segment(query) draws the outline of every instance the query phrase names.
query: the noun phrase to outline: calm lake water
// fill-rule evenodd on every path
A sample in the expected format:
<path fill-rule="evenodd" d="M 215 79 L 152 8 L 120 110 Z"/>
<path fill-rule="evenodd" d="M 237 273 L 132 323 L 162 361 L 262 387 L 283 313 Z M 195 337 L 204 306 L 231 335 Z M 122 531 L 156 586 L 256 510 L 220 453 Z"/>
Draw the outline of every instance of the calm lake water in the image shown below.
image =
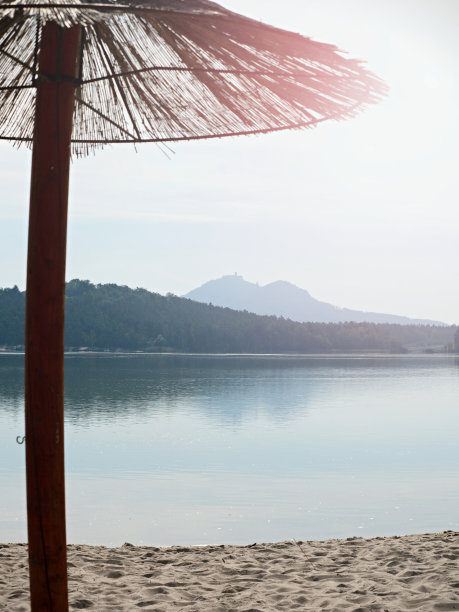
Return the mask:
<path fill-rule="evenodd" d="M 82 354 L 66 356 L 66 447 L 68 540 L 72 543 L 119 545 L 125 542 L 153 545 L 262 542 L 289 539 L 321 539 L 337 537 L 387 535 L 459 529 L 459 358 L 452 356 L 234 356 Z M 0 355 L 0 541 L 26 541 L 24 450 L 14 439 L 24 433 L 23 400 L 23 355 Z"/>

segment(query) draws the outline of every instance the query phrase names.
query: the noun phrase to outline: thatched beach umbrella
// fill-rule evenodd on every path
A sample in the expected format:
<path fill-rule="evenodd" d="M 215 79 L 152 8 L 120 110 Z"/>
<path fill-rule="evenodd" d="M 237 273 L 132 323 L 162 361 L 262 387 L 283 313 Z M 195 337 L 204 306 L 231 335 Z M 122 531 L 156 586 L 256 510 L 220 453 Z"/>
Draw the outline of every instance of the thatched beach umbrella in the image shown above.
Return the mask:
<path fill-rule="evenodd" d="M 268 132 L 275 130 L 310 127 L 326 119 L 343 119 L 354 115 L 367 104 L 377 101 L 384 92 L 384 85 L 356 61 L 347 59 L 334 47 L 245 18 L 207 0 L 137 0 L 100 2 L 87 0 L 0 0 L 0 139 L 29 144 L 33 147 L 27 273 L 26 342 L 26 455 L 29 555 L 32 610 L 67 610 L 63 419 L 63 363 L 65 264 L 68 185 L 70 154 L 81 155 L 111 142 L 166 142 Z"/>

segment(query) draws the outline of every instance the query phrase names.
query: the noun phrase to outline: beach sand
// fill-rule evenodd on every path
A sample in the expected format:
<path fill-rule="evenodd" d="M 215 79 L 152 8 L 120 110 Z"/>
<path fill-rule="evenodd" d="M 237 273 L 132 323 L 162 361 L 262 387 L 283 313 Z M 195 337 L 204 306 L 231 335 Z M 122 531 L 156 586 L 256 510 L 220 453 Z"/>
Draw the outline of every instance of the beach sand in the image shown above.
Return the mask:
<path fill-rule="evenodd" d="M 95 611 L 149 610 L 153 611 L 221 612 L 228 611 L 247 612 L 283 610 L 372 612 L 377 611 L 459 611 L 459 533 L 449 531 L 445 533 L 365 539 L 361 538 L 321 541 L 288 541 L 279 543 L 242 546 L 171 547 L 165 548 L 134 546 L 127 543 L 118 548 L 71 544 L 68 549 L 70 609 L 91 609 Z M 2 544 L 0 548 L 0 610 L 15 611 L 29 611 L 27 559 L 27 546 L 23 544 Z"/>

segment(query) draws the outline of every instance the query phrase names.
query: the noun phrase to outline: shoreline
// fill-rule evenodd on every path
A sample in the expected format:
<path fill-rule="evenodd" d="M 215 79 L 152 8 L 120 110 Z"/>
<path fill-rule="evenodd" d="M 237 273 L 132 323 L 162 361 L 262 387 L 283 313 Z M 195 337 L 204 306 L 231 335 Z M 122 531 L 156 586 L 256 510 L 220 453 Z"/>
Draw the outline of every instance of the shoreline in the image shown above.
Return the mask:
<path fill-rule="evenodd" d="M 396 357 L 400 358 L 417 356 L 426 357 L 439 356 L 458 357 L 459 353 L 442 350 L 438 347 L 424 347 L 419 348 L 409 348 L 405 351 L 397 352 L 393 352 L 375 349 L 347 351 L 300 353 L 296 352 L 270 353 L 263 352 L 255 353 L 231 352 L 232 353 L 213 352 L 150 351 L 111 349 L 107 350 L 87 349 L 76 349 L 66 348 L 63 356 L 89 355 L 104 356 L 120 355 L 133 356 L 151 355 L 160 356 L 231 357 L 279 357 L 302 358 L 369 357 Z M 25 351 L 23 348 L 19 349 L 0 347 L 0 355 L 25 355 Z"/>
<path fill-rule="evenodd" d="M 70 609 L 91 609 L 98 612 L 144 610 L 169 612 L 180 610 L 191 612 L 260 612 L 282 610 L 353 612 L 448 611 L 459 610 L 459 532 L 446 531 L 439 533 L 368 538 L 353 537 L 342 540 L 292 541 L 243 545 L 176 546 L 164 548 L 126 544 L 116 548 L 74 544 L 68 546 Z M 11 611 L 29 611 L 27 544 L 0 544 L 0 609 Z"/>

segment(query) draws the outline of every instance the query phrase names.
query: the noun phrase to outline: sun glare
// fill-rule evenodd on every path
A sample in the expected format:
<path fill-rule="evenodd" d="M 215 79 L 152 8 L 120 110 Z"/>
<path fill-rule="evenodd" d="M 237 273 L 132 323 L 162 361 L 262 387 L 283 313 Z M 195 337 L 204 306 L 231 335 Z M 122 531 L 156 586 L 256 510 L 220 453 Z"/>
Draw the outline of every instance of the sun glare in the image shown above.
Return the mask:
<path fill-rule="evenodd" d="M 455 120 L 457 112 L 454 98 L 455 72 L 452 59 L 444 49 L 438 48 L 432 40 L 412 34 L 408 41 L 405 34 L 397 34 L 392 41 L 392 62 L 390 68 L 390 84 L 394 100 L 393 107 L 398 117 L 391 117 L 400 137 L 398 142 L 405 154 L 416 157 L 430 155 L 440 148 L 446 145 L 450 123 Z M 390 150 L 394 151 L 393 142 Z M 397 146 L 398 152 L 400 154 L 400 146 Z"/>

